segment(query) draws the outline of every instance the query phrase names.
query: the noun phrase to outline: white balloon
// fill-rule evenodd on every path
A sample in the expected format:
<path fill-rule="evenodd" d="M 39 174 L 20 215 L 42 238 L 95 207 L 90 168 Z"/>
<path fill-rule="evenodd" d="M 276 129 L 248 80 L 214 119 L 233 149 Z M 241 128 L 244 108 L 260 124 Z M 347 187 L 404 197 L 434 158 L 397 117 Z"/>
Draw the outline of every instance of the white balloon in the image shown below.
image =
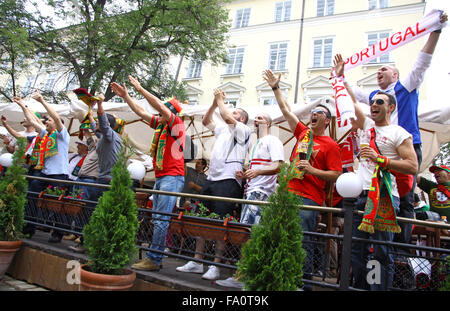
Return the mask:
<path fill-rule="evenodd" d="M 362 183 L 358 175 L 352 172 L 348 172 L 348 173 L 341 174 L 336 181 L 336 187 L 337 191 L 342 197 L 347 198 L 354 198 L 358 196 L 359 196 L 363 189 L 362 188 Z"/>
<path fill-rule="evenodd" d="M 10 167 L 12 165 L 13 159 L 12 160 L 13 155 L 10 153 L 5 153 L 0 156 L 0 165 L 2 165 L 4 167 Z"/>
<path fill-rule="evenodd" d="M 127 169 L 130 173 L 132 179 L 139 180 L 141 180 L 146 174 L 146 169 L 144 165 L 140 162 L 136 161 L 134 161 L 128 165 Z"/>

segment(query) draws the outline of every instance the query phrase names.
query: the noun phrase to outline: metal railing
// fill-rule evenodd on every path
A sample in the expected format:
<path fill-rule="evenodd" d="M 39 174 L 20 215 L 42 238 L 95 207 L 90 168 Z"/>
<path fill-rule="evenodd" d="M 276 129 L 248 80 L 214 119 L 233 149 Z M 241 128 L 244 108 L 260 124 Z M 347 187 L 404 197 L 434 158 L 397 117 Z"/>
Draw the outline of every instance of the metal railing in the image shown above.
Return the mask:
<path fill-rule="evenodd" d="M 383 244 L 389 246 L 391 253 L 394 257 L 393 280 L 389 290 L 437 290 L 442 286 L 444 277 L 449 273 L 444 257 L 450 255 L 449 242 L 445 248 L 362 239 L 351 236 L 354 215 L 361 216 L 364 212 L 353 210 L 353 200 L 344 199 L 343 208 L 309 206 L 305 204 L 299 208 L 318 211 L 322 213 L 332 213 L 337 217 L 344 217 L 344 223 L 338 235 L 321 232 L 304 232 L 303 248 L 310 248 L 313 279 L 303 279 L 305 284 L 341 290 L 360 290 L 353 287 L 351 266 L 352 258 L 352 243 L 365 243 L 369 245 Z M 241 255 L 240 250 L 241 244 L 249 238 L 252 226 L 240 223 L 192 216 L 180 215 L 180 211 L 175 208 L 172 213 L 159 212 L 144 207 L 145 203 L 139 202 L 138 216 L 140 227 L 136 238 L 136 242 L 141 251 L 151 251 L 161 253 L 166 256 L 195 261 L 230 269 L 235 269 Z M 96 201 L 80 200 L 74 199 L 58 201 L 56 196 L 49 196 L 53 201 L 39 197 L 38 193 L 29 192 L 25 216 L 26 221 L 42 229 L 51 229 L 82 236 L 82 229 L 88 222 L 97 203 Z M 199 200 L 212 200 L 267 206 L 269 202 L 227 198 L 190 194 L 178 193 L 142 188 L 134 188 L 135 192 L 176 196 L 193 198 Z M 157 216 L 167 216 L 169 224 L 165 251 L 150 249 L 154 228 L 153 219 Z M 397 217 L 398 222 L 405 222 L 438 230 L 442 229 L 449 230 L 450 226 L 433 222 Z M 26 178 L 75 185 L 83 185 L 108 189 L 110 185 L 67 181 L 31 176 Z M 215 238 L 209 239 L 204 234 L 208 229 Z M 196 246 L 201 241 L 206 246 L 199 251 Z M 336 271 L 331 267 L 334 259 Z M 203 236 L 202 240 L 197 236 Z"/>

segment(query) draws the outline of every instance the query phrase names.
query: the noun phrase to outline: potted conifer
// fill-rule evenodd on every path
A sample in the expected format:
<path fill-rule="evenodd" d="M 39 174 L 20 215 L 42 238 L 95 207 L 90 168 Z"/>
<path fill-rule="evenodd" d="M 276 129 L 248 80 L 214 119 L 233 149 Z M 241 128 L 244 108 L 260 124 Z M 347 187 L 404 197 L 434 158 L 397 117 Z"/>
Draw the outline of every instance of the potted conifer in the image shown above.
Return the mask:
<path fill-rule="evenodd" d="M 139 224 L 137 216 L 138 208 L 135 202 L 135 192 L 131 189 L 132 181 L 126 165 L 131 154 L 127 153 L 130 149 L 128 142 L 124 142 L 118 159 L 111 173 L 112 177 L 110 190 L 104 192 L 100 198 L 88 224 L 83 228 L 84 243 L 89 259 L 88 263 L 80 267 L 81 290 L 126 290 L 132 287 L 137 274 L 128 267 L 137 255 L 136 237 Z"/>
<path fill-rule="evenodd" d="M 27 201 L 26 197 L 27 193 L 28 184 L 25 176 L 26 170 L 22 165 L 24 161 L 23 157 L 25 149 L 25 139 L 21 138 L 17 140 L 19 148 L 13 155 L 12 165 L 8 167 L 5 174 L 0 181 L 0 278 L 6 272 L 15 254 L 19 249 L 22 243 L 21 238 L 23 237 L 22 232 L 24 221 L 24 207 Z"/>
<path fill-rule="evenodd" d="M 283 164 L 277 177 L 279 184 L 275 193 L 268 198 L 269 205 L 263 208 L 261 222 L 253 227 L 250 239 L 241 247 L 242 255 L 238 265 L 238 270 L 236 275 L 240 281 L 244 283 L 244 289 L 254 291 L 277 291 L 296 290 L 302 285 L 303 263 L 306 254 L 302 247 L 303 235 L 299 215 L 299 198 L 288 190 L 288 183 L 292 176 L 292 167 Z"/>

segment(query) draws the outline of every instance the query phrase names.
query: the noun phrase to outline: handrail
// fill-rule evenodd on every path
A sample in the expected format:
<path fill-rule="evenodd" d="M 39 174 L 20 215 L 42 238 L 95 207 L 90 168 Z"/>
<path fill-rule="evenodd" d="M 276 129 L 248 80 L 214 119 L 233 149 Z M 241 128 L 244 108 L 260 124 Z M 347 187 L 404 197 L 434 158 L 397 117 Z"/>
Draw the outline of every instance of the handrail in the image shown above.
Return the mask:
<path fill-rule="evenodd" d="M 173 192 L 143 188 L 133 188 L 134 191 L 143 192 L 151 194 L 169 195 L 174 196 L 187 197 L 206 200 L 210 200 L 234 203 L 243 204 L 248 204 L 264 206 L 269 205 L 269 202 L 265 201 L 251 200 L 239 199 L 205 195 L 184 193 L 178 192 Z M 47 181 L 77 185 L 91 186 L 109 189 L 110 185 L 106 184 L 90 183 L 77 181 L 56 179 L 36 176 L 25 175 L 26 178 Z M 446 224 L 435 222 L 400 217 L 396 217 L 398 221 L 417 225 L 421 226 L 425 226 L 442 229 L 450 230 L 450 224 Z M 345 212 L 343 208 L 325 207 L 306 205 L 302 205 L 299 207 L 308 210 L 313 210 L 321 212 L 341 213 Z M 353 211 L 353 213 L 360 215 L 364 215 L 364 211 Z"/>

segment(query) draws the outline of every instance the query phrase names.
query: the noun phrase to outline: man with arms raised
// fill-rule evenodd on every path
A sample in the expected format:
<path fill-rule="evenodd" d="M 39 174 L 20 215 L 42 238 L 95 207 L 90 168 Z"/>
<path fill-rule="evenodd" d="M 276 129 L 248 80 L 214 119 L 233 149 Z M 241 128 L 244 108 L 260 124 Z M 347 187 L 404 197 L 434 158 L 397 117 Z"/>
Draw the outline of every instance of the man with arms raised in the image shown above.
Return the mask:
<path fill-rule="evenodd" d="M 400 227 L 396 221 L 396 216 L 399 206 L 398 184 L 392 171 L 405 174 L 416 174 L 418 167 L 418 162 L 414 149 L 411 134 L 399 125 L 391 124 L 391 114 L 395 109 L 397 102 L 393 95 L 381 91 L 374 95 L 370 102 L 370 118 L 366 118 L 364 113 L 354 100 L 354 102 L 356 118 L 352 125 L 364 132 L 370 139 L 369 146 L 362 146 L 360 154 L 361 160 L 358 172 L 363 182 L 363 191 L 355 202 L 355 209 L 364 211 L 364 217 L 355 215 L 353 219 L 352 232 L 352 237 L 385 241 L 389 242 L 393 240 L 395 232 L 400 232 Z M 388 290 L 392 283 L 393 277 L 393 264 L 392 247 L 388 245 L 374 244 L 372 257 L 380 263 L 380 283 L 369 284 L 371 290 Z M 369 289 L 367 264 L 369 257 L 370 243 L 354 243 L 352 245 L 352 268 L 354 280 L 354 286 L 358 288 Z M 338 53 L 334 61 L 335 67 L 339 69 L 344 66 L 343 58 Z M 347 89 L 353 99 L 354 97 L 351 88 L 345 83 Z"/>
<path fill-rule="evenodd" d="M 310 127 L 305 126 L 291 110 L 279 87 L 281 75 L 275 76 L 270 70 L 266 70 L 264 78 L 273 90 L 278 104 L 282 113 L 295 137 L 297 138 L 297 142 L 291 154 L 290 161 L 295 163 L 296 169 L 296 177 L 289 182 L 289 190 L 295 193 L 299 198 L 303 205 L 324 206 L 326 196 L 325 189 L 327 182 L 335 182 L 342 172 L 342 164 L 339 146 L 335 141 L 325 134 L 325 130 L 329 125 L 331 121 L 331 114 L 327 106 L 319 105 L 310 111 Z M 300 209 L 299 215 L 302 219 L 302 226 L 304 231 L 315 232 L 316 228 L 318 212 L 302 209 Z M 304 246 L 307 252 L 307 257 L 304 266 L 304 278 L 308 279 L 312 279 L 313 258 L 314 246 L 310 243 L 305 243 Z M 312 240 L 309 236 L 305 236 L 304 241 Z M 304 288 L 309 289 L 309 286 Z"/>

